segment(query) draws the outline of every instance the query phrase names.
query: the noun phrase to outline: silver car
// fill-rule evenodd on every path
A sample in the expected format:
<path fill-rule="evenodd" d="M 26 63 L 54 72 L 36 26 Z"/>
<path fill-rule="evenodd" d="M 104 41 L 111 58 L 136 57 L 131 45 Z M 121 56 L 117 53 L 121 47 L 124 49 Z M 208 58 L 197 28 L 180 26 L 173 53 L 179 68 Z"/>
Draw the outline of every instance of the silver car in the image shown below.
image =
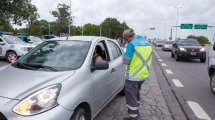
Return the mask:
<path fill-rule="evenodd" d="M 160 40 L 156 40 L 155 43 L 156 48 L 157 47 L 161 47 L 163 43 L 164 42 Z"/>
<path fill-rule="evenodd" d="M 173 41 L 165 41 L 162 46 L 162 50 L 165 50 L 163 51 L 167 50 L 171 50 L 172 48 L 172 44 L 175 42 Z"/>
<path fill-rule="evenodd" d="M 51 39 L 40 44 L 33 49 L 14 63 L 13 64 L 0 67 L 0 82 L 1 80 L 0 89 L 0 118 L 4 120 L 8 119 L 9 120 L 92 120 L 114 97 L 114 96 L 123 91 L 125 80 L 124 74 L 125 66 L 122 61 L 122 51 L 118 44 L 114 40 L 104 37 L 82 36 L 76 36 L 72 37 L 63 37 Z M 93 62 L 92 58 L 94 54 L 95 47 L 97 52 L 102 58 L 104 60 Z M 46 48 L 51 45 L 53 49 L 48 49 Z M 98 50 L 96 46 L 100 46 Z"/>

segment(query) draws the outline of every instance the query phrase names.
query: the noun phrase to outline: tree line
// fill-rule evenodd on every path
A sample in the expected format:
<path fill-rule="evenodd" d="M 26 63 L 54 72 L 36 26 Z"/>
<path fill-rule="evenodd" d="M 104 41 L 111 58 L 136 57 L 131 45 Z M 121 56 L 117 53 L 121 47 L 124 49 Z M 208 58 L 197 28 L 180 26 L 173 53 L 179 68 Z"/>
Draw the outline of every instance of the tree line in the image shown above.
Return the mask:
<path fill-rule="evenodd" d="M 79 36 L 83 34 L 85 36 L 100 36 L 100 26 L 101 28 L 101 36 L 107 37 L 114 38 L 122 37 L 122 32 L 123 34 L 124 29 L 132 29 L 124 22 L 120 23 L 116 18 L 107 18 L 99 25 L 88 23 L 83 26 L 74 26 L 73 23 L 73 18 L 75 18 L 69 11 L 70 7 L 68 5 L 59 3 L 56 9 L 46 14 L 50 14 L 57 19 L 56 20 L 49 23 L 50 22 L 48 21 L 43 19 L 39 20 L 40 16 L 35 5 L 31 4 L 31 0 L 4 0 L 0 2 L 0 16 L 2 16 L 0 19 L 0 31 L 3 31 L 17 33 L 29 33 L 29 35 L 40 36 L 49 34 L 49 25 L 50 23 L 50 34 L 57 35 L 55 36 L 60 36 L 60 33 L 68 33 L 69 31 L 69 24 L 70 26 L 70 35 L 72 36 L 77 35 Z M 26 27 L 24 28 L 17 29 L 12 27 L 12 23 L 20 26 L 24 23 L 26 23 Z M 83 28 L 83 32 L 82 34 L 82 30 Z"/>
<path fill-rule="evenodd" d="M 188 35 L 187 39 L 188 38 L 192 38 L 195 39 L 201 44 L 212 44 L 210 43 L 208 38 L 204 36 L 200 36 Z"/>

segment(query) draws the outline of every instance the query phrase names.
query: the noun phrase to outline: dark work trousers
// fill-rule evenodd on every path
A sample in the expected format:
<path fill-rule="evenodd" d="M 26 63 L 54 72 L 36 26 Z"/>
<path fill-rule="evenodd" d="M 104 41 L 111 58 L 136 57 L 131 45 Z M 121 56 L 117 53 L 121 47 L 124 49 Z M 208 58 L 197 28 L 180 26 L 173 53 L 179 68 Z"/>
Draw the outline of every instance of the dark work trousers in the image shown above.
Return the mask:
<path fill-rule="evenodd" d="M 143 82 L 134 81 L 126 80 L 125 83 L 125 92 L 126 104 L 128 108 L 128 112 L 129 112 L 131 120 L 138 120 L 139 107 L 140 99 L 140 93 L 141 87 Z"/>

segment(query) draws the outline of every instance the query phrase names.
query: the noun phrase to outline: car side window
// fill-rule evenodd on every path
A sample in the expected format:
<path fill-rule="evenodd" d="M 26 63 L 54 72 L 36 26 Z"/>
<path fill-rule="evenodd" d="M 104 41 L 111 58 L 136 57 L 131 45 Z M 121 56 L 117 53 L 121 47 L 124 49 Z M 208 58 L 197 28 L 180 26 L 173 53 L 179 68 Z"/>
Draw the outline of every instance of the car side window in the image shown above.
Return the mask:
<path fill-rule="evenodd" d="M 113 42 L 112 41 L 108 41 L 108 45 L 110 46 L 112 54 L 113 54 L 113 59 L 115 59 L 120 56 L 122 55 L 122 53 L 118 46 Z"/>

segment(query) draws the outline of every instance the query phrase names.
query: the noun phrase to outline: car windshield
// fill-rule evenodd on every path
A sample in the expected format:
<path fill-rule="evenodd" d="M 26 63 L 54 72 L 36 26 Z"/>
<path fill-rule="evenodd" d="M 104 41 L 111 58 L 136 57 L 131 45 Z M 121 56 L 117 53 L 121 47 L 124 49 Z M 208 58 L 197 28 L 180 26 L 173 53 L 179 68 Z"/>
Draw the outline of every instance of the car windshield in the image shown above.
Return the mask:
<path fill-rule="evenodd" d="M 194 39 L 189 39 L 191 40 L 185 39 L 186 40 L 181 39 L 183 40 L 179 40 L 178 44 L 180 45 L 187 46 L 200 46 L 200 44 Z"/>
<path fill-rule="evenodd" d="M 26 43 L 20 39 L 20 38 L 12 36 L 3 36 L 4 40 L 9 44 L 13 44 L 22 43 Z"/>
<path fill-rule="evenodd" d="M 36 37 L 28 37 L 35 42 L 42 42 L 42 40 L 40 38 Z"/>
<path fill-rule="evenodd" d="M 161 41 L 155 41 L 158 43 L 164 43 Z"/>
<path fill-rule="evenodd" d="M 173 41 L 165 41 L 165 44 L 173 44 L 175 42 Z"/>
<path fill-rule="evenodd" d="M 48 41 L 44 42 L 33 49 L 19 60 L 16 65 L 16 67 L 23 69 L 40 70 L 48 70 L 57 71 L 74 70 L 80 68 L 83 63 L 88 52 L 91 42 L 79 41 Z"/>

